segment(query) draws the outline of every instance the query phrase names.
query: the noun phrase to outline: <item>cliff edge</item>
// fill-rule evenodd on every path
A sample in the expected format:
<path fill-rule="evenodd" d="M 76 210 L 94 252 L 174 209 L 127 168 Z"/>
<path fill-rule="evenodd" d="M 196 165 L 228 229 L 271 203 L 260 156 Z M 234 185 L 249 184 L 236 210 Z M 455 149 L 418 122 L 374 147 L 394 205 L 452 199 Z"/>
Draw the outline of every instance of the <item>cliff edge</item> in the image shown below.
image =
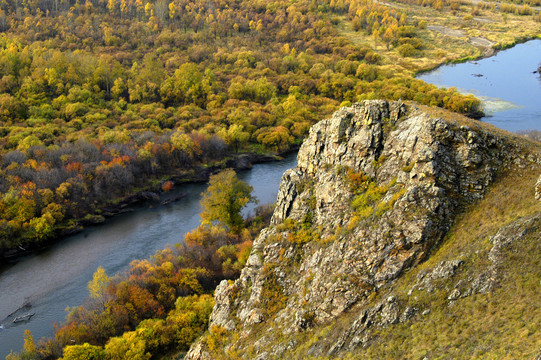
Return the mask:
<path fill-rule="evenodd" d="M 508 251 L 512 244 L 528 244 L 528 253 L 539 250 L 541 216 L 538 195 L 541 156 L 540 146 L 490 126 L 442 110 L 397 102 L 367 101 L 338 111 L 332 117 L 313 126 L 298 155 L 298 166 L 283 175 L 271 226 L 260 233 L 239 279 L 233 282 L 223 281 L 215 291 L 216 303 L 210 321 L 210 333 L 193 346 L 185 359 L 370 358 L 398 358 L 447 356 L 470 358 L 479 351 L 477 344 L 466 351 L 457 343 L 464 335 L 455 335 L 447 344 L 441 339 L 428 340 L 435 327 L 454 329 L 462 314 L 463 306 L 505 290 L 504 279 L 508 265 Z M 533 274 L 526 280 L 534 294 L 541 289 L 539 260 L 533 257 L 531 267 Z M 536 332 L 538 340 L 541 319 L 538 315 L 528 329 L 526 339 Z M 523 308 L 541 315 L 538 303 L 531 301 Z M 541 344 L 534 344 L 523 350 L 529 356 L 541 349 Z M 405 346 L 404 341 L 415 336 L 419 338 Z M 397 350 L 383 350 L 396 342 Z M 501 349 L 494 344 L 482 351 Z M 510 344 L 511 350 L 521 351 L 518 346 Z"/>

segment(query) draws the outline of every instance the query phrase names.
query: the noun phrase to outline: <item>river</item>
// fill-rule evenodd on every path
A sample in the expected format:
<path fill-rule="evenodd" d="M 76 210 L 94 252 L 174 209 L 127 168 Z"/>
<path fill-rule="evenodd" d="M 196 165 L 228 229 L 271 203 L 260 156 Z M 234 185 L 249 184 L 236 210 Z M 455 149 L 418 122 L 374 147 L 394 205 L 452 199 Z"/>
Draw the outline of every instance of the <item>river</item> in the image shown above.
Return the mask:
<path fill-rule="evenodd" d="M 465 63 L 444 65 L 433 71 L 419 75 L 418 78 L 441 87 L 454 87 L 461 92 L 473 94 L 482 100 L 486 115 L 482 120 L 509 131 L 541 130 L 541 79 L 540 74 L 536 72 L 541 62 L 541 40 L 532 40 L 527 42 L 499 52 L 491 57 Z"/>
<path fill-rule="evenodd" d="M 87 285 L 98 265 L 104 267 L 108 274 L 112 275 L 127 268 L 131 260 L 147 258 L 168 245 L 181 241 L 185 233 L 197 227 L 200 222 L 200 195 L 206 188 L 206 184 L 186 184 L 173 191 L 187 193 L 186 197 L 175 203 L 155 208 L 141 207 L 132 212 L 117 216 L 98 226 L 92 227 L 66 239 L 39 254 L 30 256 L 4 269 L 0 274 L 0 359 L 4 358 L 11 350 L 18 351 L 22 348 L 24 329 L 31 330 L 35 340 L 53 335 L 53 322 L 60 323 L 65 319 L 65 308 L 80 305 L 88 295 Z M 239 172 L 239 177 L 251 185 L 260 204 L 275 202 L 282 174 L 288 169 L 296 166 L 296 154 L 287 157 L 282 161 L 254 165 L 251 170 Z M 36 313 L 29 321 L 13 324 L 12 318 L 29 313 Z M 7 316 L 25 304 L 32 306 L 20 310 L 8 317 Z M 245 209 L 244 214 L 253 210 L 254 204 Z"/>

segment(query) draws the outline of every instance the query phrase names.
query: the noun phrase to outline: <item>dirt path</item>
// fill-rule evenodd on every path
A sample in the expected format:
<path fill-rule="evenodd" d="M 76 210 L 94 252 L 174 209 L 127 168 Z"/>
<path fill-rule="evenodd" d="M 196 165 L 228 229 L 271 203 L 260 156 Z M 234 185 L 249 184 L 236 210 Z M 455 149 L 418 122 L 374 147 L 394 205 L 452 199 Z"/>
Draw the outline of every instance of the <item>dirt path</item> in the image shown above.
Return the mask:
<path fill-rule="evenodd" d="M 482 49 L 482 56 L 487 57 L 493 55 L 494 51 L 493 47 L 495 43 L 485 38 L 479 37 L 469 37 L 469 43 L 481 49 Z M 468 35 L 465 31 L 456 29 L 449 28 L 444 26 L 436 25 L 428 25 L 427 29 L 438 32 L 446 36 L 455 37 L 467 37 Z"/>

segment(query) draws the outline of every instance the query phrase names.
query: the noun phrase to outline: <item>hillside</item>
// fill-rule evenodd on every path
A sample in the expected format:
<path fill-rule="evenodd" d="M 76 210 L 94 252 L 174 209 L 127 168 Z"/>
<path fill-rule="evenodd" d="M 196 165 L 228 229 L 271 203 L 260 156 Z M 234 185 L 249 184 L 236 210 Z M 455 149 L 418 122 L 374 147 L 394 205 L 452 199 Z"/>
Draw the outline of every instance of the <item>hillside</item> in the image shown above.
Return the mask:
<path fill-rule="evenodd" d="M 148 191 L 159 192 L 183 181 L 196 179 L 201 168 L 222 165 L 238 153 L 278 153 L 299 146 L 311 125 L 342 106 L 368 99 L 410 100 L 478 117 L 482 115 L 479 100 L 452 89 L 441 89 L 414 78 L 415 74 L 449 62 L 480 57 L 541 34 L 539 0 L 499 2 L 444 0 L 405 0 L 389 2 L 358 0 L 319 1 L 304 0 L 280 1 L 95 0 L 31 1 L 23 2 L 7 0 L 0 3 L 0 197 L 0 257 L 8 258 L 41 248 L 86 225 L 102 222 L 116 208 Z"/>
<path fill-rule="evenodd" d="M 541 206 L 539 201 L 541 180 L 541 146 L 495 128 L 442 110 L 397 102 L 367 101 L 339 110 L 332 117 L 313 126 L 298 155 L 298 166 L 284 174 L 271 224 L 255 241 L 250 257 L 238 280 L 222 282 L 215 291 L 215 304 L 210 320 L 210 331 L 192 347 L 185 359 L 226 359 L 427 358 L 534 358 L 540 351 L 541 306 L 537 298 L 540 290 Z"/>

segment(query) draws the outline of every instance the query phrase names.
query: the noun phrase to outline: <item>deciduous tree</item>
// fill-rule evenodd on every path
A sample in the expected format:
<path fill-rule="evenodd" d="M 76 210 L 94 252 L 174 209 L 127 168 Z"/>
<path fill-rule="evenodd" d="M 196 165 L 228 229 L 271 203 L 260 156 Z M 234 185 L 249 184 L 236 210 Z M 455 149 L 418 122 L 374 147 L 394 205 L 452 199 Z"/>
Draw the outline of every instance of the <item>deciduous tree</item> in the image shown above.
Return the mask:
<path fill-rule="evenodd" d="M 234 170 L 230 169 L 226 169 L 218 174 L 211 176 L 207 190 L 202 195 L 201 203 L 203 210 L 201 214 L 202 219 L 206 222 L 217 221 L 229 227 L 234 231 L 238 231 L 243 222 L 241 211 L 247 204 L 256 200 L 251 194 L 253 188 L 245 182 L 238 179 Z"/>

